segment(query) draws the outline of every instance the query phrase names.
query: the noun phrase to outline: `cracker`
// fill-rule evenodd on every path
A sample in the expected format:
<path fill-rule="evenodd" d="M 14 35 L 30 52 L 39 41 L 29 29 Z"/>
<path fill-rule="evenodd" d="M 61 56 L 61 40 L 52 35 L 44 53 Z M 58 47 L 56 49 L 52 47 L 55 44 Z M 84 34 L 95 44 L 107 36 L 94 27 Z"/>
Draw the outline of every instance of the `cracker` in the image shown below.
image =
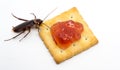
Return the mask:
<path fill-rule="evenodd" d="M 40 36 L 43 41 L 51 54 L 56 62 L 56 63 L 60 63 L 72 57 L 77 54 L 78 54 L 83 51 L 89 48 L 98 43 L 98 40 L 97 39 L 90 29 L 86 23 L 83 19 L 81 15 L 79 13 L 76 7 L 71 8 L 70 10 L 66 11 L 55 17 L 51 19 L 44 22 L 43 24 L 46 24 L 40 26 L 41 31 L 40 32 Z M 79 22 L 83 24 L 84 30 L 81 35 L 81 39 L 71 44 L 70 47 L 64 50 L 60 49 L 56 44 L 52 37 L 50 30 L 50 28 L 48 28 L 52 26 L 52 25 L 59 21 L 68 21 L 66 20 L 71 20 Z M 47 25 L 46 27 L 45 25 L 46 25 Z M 47 26 L 50 26 L 48 27 Z"/>

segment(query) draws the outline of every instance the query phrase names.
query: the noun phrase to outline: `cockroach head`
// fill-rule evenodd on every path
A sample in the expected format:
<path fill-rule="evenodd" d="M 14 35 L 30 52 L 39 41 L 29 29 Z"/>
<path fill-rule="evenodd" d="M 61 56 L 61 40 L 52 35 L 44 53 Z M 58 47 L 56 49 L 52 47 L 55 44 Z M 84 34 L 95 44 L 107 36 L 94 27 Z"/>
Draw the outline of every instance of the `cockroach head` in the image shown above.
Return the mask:
<path fill-rule="evenodd" d="M 40 24 L 44 21 L 40 19 L 36 19 L 35 21 L 36 21 L 38 25 L 42 25 Z"/>

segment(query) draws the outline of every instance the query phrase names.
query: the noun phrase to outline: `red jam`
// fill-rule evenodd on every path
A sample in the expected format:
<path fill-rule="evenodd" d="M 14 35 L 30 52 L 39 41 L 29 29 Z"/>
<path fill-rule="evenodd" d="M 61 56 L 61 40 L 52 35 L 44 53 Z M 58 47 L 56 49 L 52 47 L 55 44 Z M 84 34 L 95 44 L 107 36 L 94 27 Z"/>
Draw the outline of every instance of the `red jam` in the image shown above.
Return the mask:
<path fill-rule="evenodd" d="M 67 20 L 69 21 L 58 22 L 54 24 L 51 28 L 51 33 L 53 38 L 55 42 L 59 47 L 59 48 L 63 49 L 67 49 L 72 43 L 80 39 L 81 38 L 81 34 L 83 30 L 83 25 L 81 23 L 73 21 L 74 20 Z"/>

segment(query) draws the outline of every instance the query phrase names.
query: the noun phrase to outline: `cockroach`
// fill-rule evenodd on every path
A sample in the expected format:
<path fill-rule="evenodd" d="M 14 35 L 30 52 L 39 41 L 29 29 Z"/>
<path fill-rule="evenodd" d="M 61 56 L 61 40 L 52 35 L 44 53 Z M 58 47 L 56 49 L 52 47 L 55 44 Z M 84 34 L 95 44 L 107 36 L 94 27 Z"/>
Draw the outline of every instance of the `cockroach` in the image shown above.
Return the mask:
<path fill-rule="evenodd" d="M 30 13 L 34 16 L 34 19 L 32 20 L 28 20 L 17 17 L 16 16 L 12 14 L 12 16 L 19 20 L 25 21 L 24 22 L 14 27 L 13 26 L 13 30 L 12 28 L 13 32 L 18 33 L 20 33 L 15 36 L 9 39 L 3 41 L 8 41 L 13 39 L 19 36 L 27 30 L 28 30 L 28 33 L 27 33 L 23 36 L 24 37 L 19 40 L 20 41 L 26 37 L 31 31 L 31 28 L 37 28 L 39 33 L 39 27 L 42 23 L 43 24 L 48 27 L 48 26 L 43 23 L 43 22 L 55 9 L 49 13 L 43 20 L 39 19 L 37 19 L 34 13 Z"/>

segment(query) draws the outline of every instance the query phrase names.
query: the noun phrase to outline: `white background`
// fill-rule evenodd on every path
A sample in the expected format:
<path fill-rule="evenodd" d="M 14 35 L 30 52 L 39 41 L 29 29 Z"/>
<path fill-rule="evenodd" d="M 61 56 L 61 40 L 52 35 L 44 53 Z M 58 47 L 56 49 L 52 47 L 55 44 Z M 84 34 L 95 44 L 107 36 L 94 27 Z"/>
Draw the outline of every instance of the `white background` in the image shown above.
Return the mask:
<path fill-rule="evenodd" d="M 119 0 L 1 0 L 0 3 L 0 70 L 120 70 L 120 4 Z M 19 24 L 23 22 L 12 17 L 11 13 L 14 13 L 16 16 L 27 19 L 31 19 L 35 18 L 29 13 L 35 13 L 38 18 L 42 19 L 51 11 L 55 8 L 57 7 L 57 10 L 51 14 L 48 18 L 48 19 L 53 17 L 61 13 L 62 12 L 74 7 L 74 6 L 77 7 L 84 19 L 92 30 L 100 42 L 95 46 L 84 52 L 60 64 L 59 65 L 55 63 L 53 59 L 44 45 L 39 36 L 36 29 L 32 29 L 30 34 L 24 39 L 20 42 L 18 41 L 25 35 L 22 35 L 15 39 L 7 42 L 4 42 L 4 40 L 16 35 L 16 33 L 12 32 L 12 26 L 18 25 Z"/>

